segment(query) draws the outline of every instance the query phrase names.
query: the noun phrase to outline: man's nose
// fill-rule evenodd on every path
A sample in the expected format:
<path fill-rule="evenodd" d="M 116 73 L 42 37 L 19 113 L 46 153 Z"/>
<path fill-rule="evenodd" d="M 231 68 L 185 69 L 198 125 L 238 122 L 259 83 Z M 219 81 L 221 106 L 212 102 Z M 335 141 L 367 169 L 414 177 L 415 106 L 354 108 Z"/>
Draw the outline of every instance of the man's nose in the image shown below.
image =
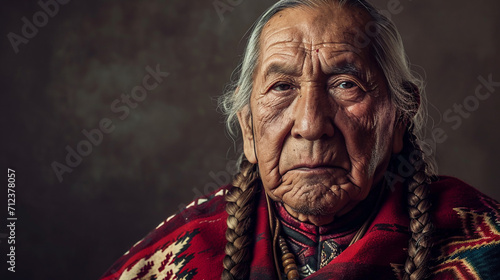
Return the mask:
<path fill-rule="evenodd" d="M 335 131 L 334 124 L 334 119 L 337 108 L 337 105 L 330 98 L 326 90 L 316 86 L 302 87 L 301 89 L 294 112 L 294 125 L 291 132 L 293 137 L 300 138 L 304 138 L 311 141 L 317 140 L 323 137 L 333 137 Z"/>

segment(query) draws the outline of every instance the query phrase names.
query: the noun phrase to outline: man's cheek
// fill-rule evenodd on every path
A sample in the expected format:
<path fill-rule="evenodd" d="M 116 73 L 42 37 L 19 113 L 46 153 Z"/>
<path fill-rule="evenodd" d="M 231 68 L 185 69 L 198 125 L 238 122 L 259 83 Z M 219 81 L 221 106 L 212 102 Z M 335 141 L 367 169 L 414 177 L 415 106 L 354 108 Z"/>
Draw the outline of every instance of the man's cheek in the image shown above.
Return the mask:
<path fill-rule="evenodd" d="M 266 136 L 272 139 L 268 139 L 274 142 L 282 140 L 288 133 L 287 128 L 288 130 L 290 126 L 290 122 L 286 115 L 282 114 L 279 114 L 275 112 L 267 112 L 266 110 L 266 114 L 260 115 L 256 124 L 259 128 L 258 135 L 262 137 L 267 137 Z"/>
<path fill-rule="evenodd" d="M 279 185 L 281 181 L 281 175 L 279 171 L 279 157 L 277 153 L 276 156 L 272 156 L 272 154 L 264 154 L 267 156 L 262 156 L 262 158 L 259 158 L 259 170 L 262 179 L 267 188 L 272 189 Z"/>
<path fill-rule="evenodd" d="M 286 193 L 290 193 L 294 189 L 293 187 L 296 182 L 295 181 L 293 177 L 294 176 L 286 176 L 288 177 L 284 177 L 280 178 L 279 184 L 270 188 L 272 190 L 272 194 L 277 198 L 281 200 Z"/>
<path fill-rule="evenodd" d="M 362 129 L 358 129 L 349 135 L 345 137 L 346 148 L 351 159 L 352 164 L 358 163 L 359 164 L 366 162 L 372 155 L 376 140 L 375 139 L 369 130 Z"/>
<path fill-rule="evenodd" d="M 274 138 L 262 137 L 263 138 L 258 138 L 256 143 L 258 156 L 260 161 L 267 166 L 272 166 L 270 167 L 278 166 L 279 161 L 282 147 L 282 144 Z"/>

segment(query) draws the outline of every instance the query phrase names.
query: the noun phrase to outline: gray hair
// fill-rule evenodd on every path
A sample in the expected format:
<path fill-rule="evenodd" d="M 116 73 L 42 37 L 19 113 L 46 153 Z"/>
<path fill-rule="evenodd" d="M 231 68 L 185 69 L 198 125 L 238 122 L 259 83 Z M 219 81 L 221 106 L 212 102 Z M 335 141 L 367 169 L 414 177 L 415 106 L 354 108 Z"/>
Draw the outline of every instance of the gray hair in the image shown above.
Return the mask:
<path fill-rule="evenodd" d="M 413 137 L 417 147 L 424 145 L 423 138 L 423 130 L 427 116 L 425 95 L 423 89 L 423 83 L 420 77 L 410 69 L 410 64 L 405 53 L 401 37 L 392 21 L 364 0 L 282 0 L 276 3 L 261 15 L 252 28 L 242 61 L 233 74 L 236 78 L 227 88 L 225 93 L 219 99 L 219 106 L 226 118 L 226 126 L 231 137 L 237 138 L 239 129 L 237 113 L 249 104 L 253 86 L 253 78 L 260 54 L 259 50 L 260 36 L 265 25 L 274 15 L 283 10 L 300 6 L 314 7 L 335 2 L 353 7 L 358 7 L 368 12 L 372 18 L 366 25 L 361 34 L 364 38 L 365 42 L 358 42 L 361 47 L 370 47 L 375 58 L 385 77 L 392 102 L 397 110 L 399 120 L 407 124 L 408 131 Z M 428 166 L 429 175 L 434 174 L 435 164 L 430 153 L 425 153 L 425 161 Z"/>

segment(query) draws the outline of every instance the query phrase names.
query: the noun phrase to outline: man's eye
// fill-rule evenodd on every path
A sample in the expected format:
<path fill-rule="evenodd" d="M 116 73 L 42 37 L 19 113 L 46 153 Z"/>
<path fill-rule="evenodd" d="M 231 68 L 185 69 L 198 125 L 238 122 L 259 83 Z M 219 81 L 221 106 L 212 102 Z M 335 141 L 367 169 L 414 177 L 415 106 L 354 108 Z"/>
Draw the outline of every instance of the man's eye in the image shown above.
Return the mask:
<path fill-rule="evenodd" d="M 272 89 L 278 91 L 285 91 L 290 90 L 295 88 L 292 85 L 283 83 L 281 83 L 279 84 L 274 85 Z"/>
<path fill-rule="evenodd" d="M 347 80 L 341 80 L 334 83 L 330 89 L 330 93 L 336 98 L 340 100 L 347 101 L 356 102 L 363 99 L 365 92 L 358 82 Z"/>
<path fill-rule="evenodd" d="M 355 87 L 356 85 L 355 83 L 348 81 L 343 81 L 345 82 L 341 82 L 338 86 L 339 88 L 344 89 L 349 89 Z"/>

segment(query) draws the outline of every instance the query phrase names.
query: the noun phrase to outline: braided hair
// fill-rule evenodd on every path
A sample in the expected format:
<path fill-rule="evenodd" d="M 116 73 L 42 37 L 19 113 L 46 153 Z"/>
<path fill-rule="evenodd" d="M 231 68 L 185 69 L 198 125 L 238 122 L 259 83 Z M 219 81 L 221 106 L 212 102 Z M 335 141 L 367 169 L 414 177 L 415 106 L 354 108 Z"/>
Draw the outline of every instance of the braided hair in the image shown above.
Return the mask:
<path fill-rule="evenodd" d="M 417 143 L 414 135 L 409 133 L 408 137 L 405 137 L 405 149 L 402 154 L 409 159 L 409 161 L 414 170 L 413 175 L 406 179 L 407 191 L 407 201 L 410 224 L 409 226 L 411 234 L 408 249 L 408 256 L 404 266 L 405 273 L 402 279 L 407 280 L 426 279 L 429 275 L 428 263 L 430 262 L 431 254 L 433 226 L 430 216 L 431 203 L 429 195 L 429 185 L 434 178 L 433 174 L 429 174 L 428 168 L 424 159 L 425 155 L 422 151 Z"/>
<path fill-rule="evenodd" d="M 223 280 L 238 279 L 243 279 L 247 278 L 252 257 L 251 253 L 253 241 L 253 229 L 254 222 L 253 215 L 255 211 L 255 196 L 260 189 L 260 181 L 256 165 L 251 163 L 243 157 L 240 167 L 240 172 L 235 176 L 232 189 L 225 195 L 226 203 L 226 210 L 228 214 L 226 235 L 227 243 L 225 249 L 226 256 L 223 261 L 224 268 L 222 276 Z"/>
<path fill-rule="evenodd" d="M 288 8 L 300 6 L 316 7 L 334 2 L 362 9 L 369 13 L 373 19 L 371 23 L 376 32 L 370 32 L 369 46 L 385 77 L 393 106 L 397 109 L 398 120 L 407 126 L 404 138 L 404 148 L 400 155 L 408 159 L 413 168 L 411 174 L 405 178 L 404 183 L 407 187 L 408 195 L 407 201 L 411 236 L 408 247 L 408 257 L 404 266 L 404 279 L 426 279 L 429 273 L 428 266 L 432 244 L 432 224 L 429 213 L 431 206 L 429 195 L 429 184 L 432 180 L 435 168 L 435 164 L 431 155 L 423 152 L 421 131 L 425 124 L 426 115 L 425 96 L 421 79 L 411 70 L 402 44 L 402 40 L 393 22 L 364 0 L 281 0 L 268 9 L 256 22 L 250 34 L 242 62 L 234 73 L 236 77 L 218 101 L 226 117 L 226 125 L 231 135 L 236 137 L 239 129 L 237 113 L 249 105 L 253 84 L 253 76 L 258 60 L 260 35 L 266 23 L 277 13 Z M 248 279 L 249 265 L 252 258 L 251 253 L 255 207 L 254 198 L 261 187 L 257 166 L 247 161 L 242 154 L 240 171 L 235 177 L 232 188 L 226 196 L 228 217 L 226 234 L 227 244 L 225 249 L 224 268 L 222 279 Z M 398 162 L 392 161 L 392 166 Z"/>

